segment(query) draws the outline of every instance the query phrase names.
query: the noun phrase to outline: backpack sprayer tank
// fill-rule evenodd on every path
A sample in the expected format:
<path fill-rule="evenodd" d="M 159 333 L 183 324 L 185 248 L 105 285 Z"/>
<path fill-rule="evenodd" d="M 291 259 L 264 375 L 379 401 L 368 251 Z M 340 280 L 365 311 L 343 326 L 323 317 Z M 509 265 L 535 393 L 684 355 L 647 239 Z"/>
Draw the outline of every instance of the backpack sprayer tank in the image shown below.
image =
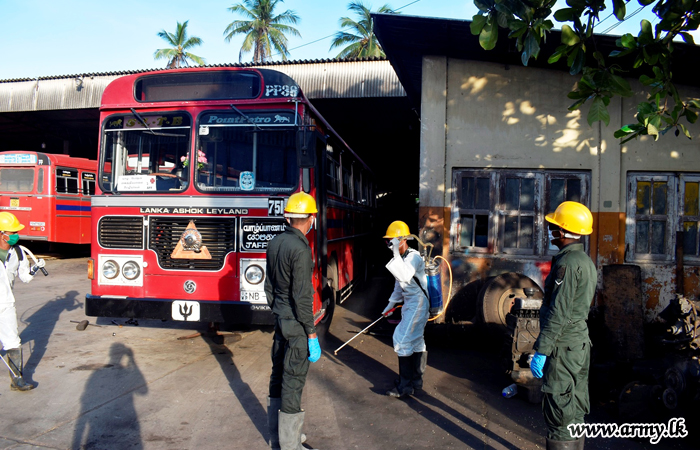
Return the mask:
<path fill-rule="evenodd" d="M 448 262 L 440 255 L 431 258 L 433 244 L 421 241 L 417 236 L 413 234 L 409 236 L 413 238 L 422 246 L 421 254 L 425 263 L 425 270 L 427 281 L 427 286 L 428 290 L 427 295 L 430 302 L 430 321 L 434 320 L 443 314 L 446 308 L 447 304 L 443 305 L 442 284 L 440 269 L 441 262 L 437 259 L 442 259 L 447 265 L 450 275 L 450 291 L 447 298 L 447 303 L 449 303 L 451 294 L 452 280 L 451 268 Z"/>
<path fill-rule="evenodd" d="M 430 317 L 438 316 L 443 310 L 441 275 L 439 269 L 441 263 L 434 259 L 429 261 L 426 257 L 425 263 L 427 282 L 428 294 L 430 302 Z"/>

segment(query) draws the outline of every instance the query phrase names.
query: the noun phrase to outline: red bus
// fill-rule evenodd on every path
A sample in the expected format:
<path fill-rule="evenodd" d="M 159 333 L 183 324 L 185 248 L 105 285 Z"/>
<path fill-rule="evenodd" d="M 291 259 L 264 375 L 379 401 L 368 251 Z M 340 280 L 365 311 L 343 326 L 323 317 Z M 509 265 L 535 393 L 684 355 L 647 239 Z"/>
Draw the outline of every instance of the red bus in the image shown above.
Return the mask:
<path fill-rule="evenodd" d="M 131 75 L 115 80 L 103 91 L 97 193 L 92 200 L 93 245 L 90 263 L 91 291 L 86 297 L 86 315 L 216 323 L 272 324 L 272 316 L 264 294 L 265 253 L 268 242 L 286 228 L 283 210 L 289 195 L 303 190 L 316 198 L 319 210 L 317 227 L 308 236 L 315 261 L 314 278 L 314 310 L 316 323 L 329 325 L 336 301 L 343 301 L 366 271 L 363 243 L 372 228 L 375 203 L 371 171 L 309 103 L 294 79 L 273 70 L 242 68 L 190 68 Z"/>
<path fill-rule="evenodd" d="M 26 151 L 0 151 L 0 210 L 12 212 L 25 227 L 20 234 L 20 239 L 28 241 L 46 241 L 52 243 L 91 244 L 90 201 L 95 191 L 97 161 L 60 154 L 54 154 Z"/>

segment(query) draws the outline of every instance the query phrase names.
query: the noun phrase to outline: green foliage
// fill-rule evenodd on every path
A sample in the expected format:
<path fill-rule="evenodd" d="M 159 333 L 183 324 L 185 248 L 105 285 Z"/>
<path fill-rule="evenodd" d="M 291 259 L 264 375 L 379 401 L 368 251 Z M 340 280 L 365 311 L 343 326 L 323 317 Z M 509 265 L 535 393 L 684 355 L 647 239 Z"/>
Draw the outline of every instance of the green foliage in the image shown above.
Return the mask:
<path fill-rule="evenodd" d="M 271 59 L 273 51 L 281 55 L 282 59 L 286 61 L 289 55 L 287 35 L 301 37 L 300 31 L 288 24 L 296 24 L 300 20 L 294 11 L 290 10 L 277 14 L 275 10 L 283 0 L 243 0 L 243 2 L 227 8 L 230 12 L 244 16 L 251 20 L 236 20 L 230 23 L 224 31 L 225 41 L 230 42 L 233 37 L 240 34 L 246 35 L 239 53 L 239 62 L 241 62 L 243 54 L 253 51 L 253 63 L 260 63 Z"/>
<path fill-rule="evenodd" d="M 566 7 L 551 11 L 557 0 L 473 0 L 479 11 L 472 19 L 471 34 L 479 36 L 480 45 L 488 51 L 496 47 L 499 28 L 508 29 L 508 38 L 515 39 L 523 63 L 526 67 L 531 58 L 537 59 L 543 42 L 554 25 L 547 18 L 551 16 L 561 23 L 561 43 L 547 59 L 548 63 L 566 62 L 571 74 L 581 76 L 575 88 L 567 97 L 576 101 L 568 108 L 574 111 L 589 102 L 588 123 L 592 125 L 599 120 L 609 126 L 610 118 L 607 108 L 613 96 L 628 97 L 633 95 L 630 85 L 621 75 L 633 69 L 644 70 L 638 81 L 648 88 L 648 100 L 639 104 L 637 110 L 637 123 L 625 125 L 614 133 L 623 143 L 643 135 L 652 136 L 656 139 L 673 129 L 676 136 L 682 134 L 691 139 L 691 135 L 681 120 L 695 124 L 700 108 L 700 100 L 693 99 L 683 102 L 673 82 L 670 68 L 674 49 L 673 40 L 678 36 L 690 45 L 695 43 L 690 31 L 697 30 L 700 25 L 700 0 L 637 0 L 641 6 L 654 5 L 652 10 L 660 20 L 656 26 L 642 19 L 638 35 L 627 34 L 616 40 L 617 49 L 606 56 L 595 50 L 594 26 L 601 21 L 600 15 L 606 8 L 605 0 L 566 0 Z M 627 16 L 626 0 L 612 0 L 613 15 L 620 22 Z"/>
<path fill-rule="evenodd" d="M 344 47 L 336 57 L 339 58 L 345 58 L 352 57 L 356 58 L 367 57 L 385 57 L 385 54 L 378 41 L 373 28 L 374 23 L 371 17 L 371 10 L 360 1 L 353 1 L 348 5 L 348 9 L 356 15 L 359 20 L 354 20 L 348 17 L 342 17 L 340 20 L 340 25 L 343 30 L 336 33 L 330 47 L 332 49 L 338 47 Z M 375 12 L 382 13 L 396 13 L 388 5 L 384 5 Z"/>
<path fill-rule="evenodd" d="M 167 42 L 173 48 L 159 49 L 154 53 L 154 59 L 167 59 L 168 63 L 166 67 L 170 69 L 189 65 L 189 61 L 192 61 L 199 65 L 206 65 L 205 59 L 186 51 L 203 43 L 199 37 L 188 37 L 187 29 L 188 21 L 181 23 L 177 22 L 176 33 L 172 33 L 162 30 L 156 34 Z"/>

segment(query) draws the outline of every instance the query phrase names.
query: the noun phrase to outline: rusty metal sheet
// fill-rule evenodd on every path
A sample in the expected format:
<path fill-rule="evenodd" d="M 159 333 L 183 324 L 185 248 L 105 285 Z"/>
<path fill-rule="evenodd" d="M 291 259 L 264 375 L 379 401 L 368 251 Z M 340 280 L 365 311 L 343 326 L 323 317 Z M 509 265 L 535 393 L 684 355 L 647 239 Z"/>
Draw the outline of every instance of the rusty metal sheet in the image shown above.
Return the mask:
<path fill-rule="evenodd" d="M 604 321 L 607 337 L 606 342 L 613 357 L 619 361 L 636 359 L 644 357 L 644 315 L 641 272 L 641 267 L 634 265 L 610 265 L 603 267 L 603 290 L 600 297 L 603 308 Z"/>

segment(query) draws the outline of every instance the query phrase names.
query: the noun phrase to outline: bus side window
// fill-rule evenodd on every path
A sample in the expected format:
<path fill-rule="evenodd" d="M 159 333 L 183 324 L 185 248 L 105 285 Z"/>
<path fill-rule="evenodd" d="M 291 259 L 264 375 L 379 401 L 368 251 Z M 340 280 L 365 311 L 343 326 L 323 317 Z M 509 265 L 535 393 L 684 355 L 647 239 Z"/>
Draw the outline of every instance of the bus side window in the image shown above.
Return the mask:
<path fill-rule="evenodd" d="M 83 177 L 82 182 L 82 196 L 90 196 L 94 195 L 95 191 L 95 174 L 86 172 L 81 176 Z"/>
<path fill-rule="evenodd" d="M 339 164 L 339 152 L 333 148 L 329 143 L 326 147 L 327 161 L 327 171 L 326 175 L 327 179 L 327 188 L 329 192 L 336 194 L 340 194 Z"/>
<path fill-rule="evenodd" d="M 38 168 L 37 185 L 37 191 L 38 195 L 43 193 L 44 181 L 44 169 L 45 168 L 42 167 Z"/>
<path fill-rule="evenodd" d="M 57 173 L 56 176 L 56 193 L 66 193 L 67 191 L 67 187 L 66 178 L 61 176 Z"/>
<path fill-rule="evenodd" d="M 79 194 L 79 187 L 78 172 L 77 170 L 63 169 L 58 168 L 56 172 L 56 193 Z"/>

